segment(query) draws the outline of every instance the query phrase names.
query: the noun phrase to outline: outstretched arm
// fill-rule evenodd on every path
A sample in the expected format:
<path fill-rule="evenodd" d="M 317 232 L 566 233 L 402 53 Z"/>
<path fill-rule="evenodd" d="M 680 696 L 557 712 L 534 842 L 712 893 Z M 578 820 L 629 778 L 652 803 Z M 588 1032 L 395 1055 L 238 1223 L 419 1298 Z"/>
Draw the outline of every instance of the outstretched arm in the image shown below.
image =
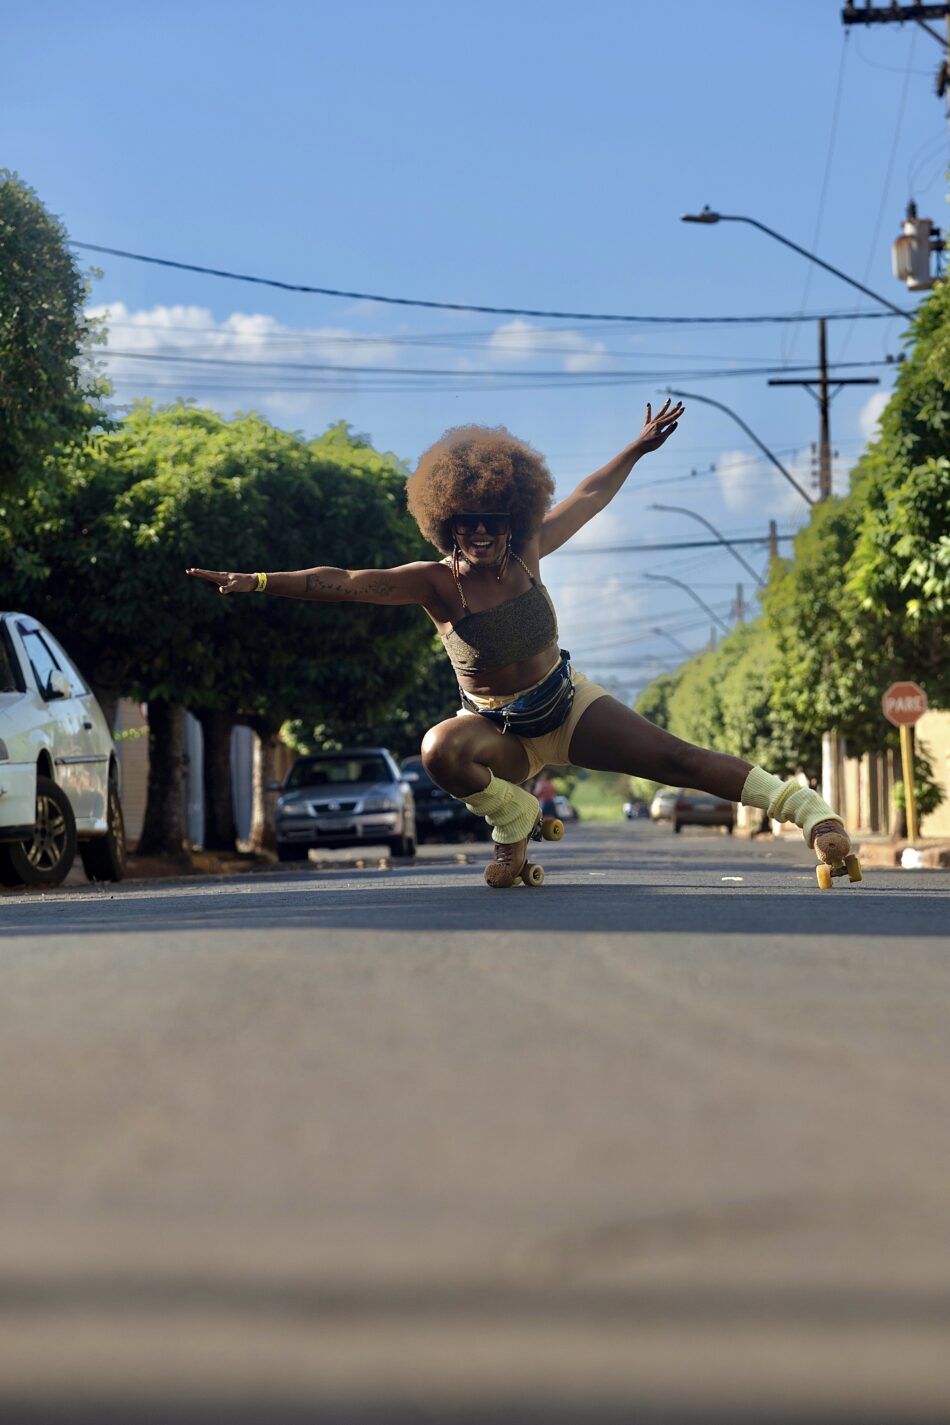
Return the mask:
<path fill-rule="evenodd" d="M 419 562 L 390 569 L 348 570 L 331 567 L 318 567 L 307 570 L 267 573 L 263 592 L 286 597 L 324 602 L 352 602 L 390 605 L 427 604 L 432 594 L 431 563 Z M 259 586 L 258 574 L 188 568 L 185 573 L 216 585 L 220 594 L 258 592 Z"/>
<path fill-rule="evenodd" d="M 654 417 L 651 405 L 647 404 L 644 425 L 637 439 L 599 470 L 584 479 L 569 496 L 552 509 L 545 517 L 540 529 L 540 553 L 542 557 L 563 545 L 612 500 L 641 456 L 660 447 L 675 430 L 685 407 L 678 403 L 672 407 L 669 398 Z"/>

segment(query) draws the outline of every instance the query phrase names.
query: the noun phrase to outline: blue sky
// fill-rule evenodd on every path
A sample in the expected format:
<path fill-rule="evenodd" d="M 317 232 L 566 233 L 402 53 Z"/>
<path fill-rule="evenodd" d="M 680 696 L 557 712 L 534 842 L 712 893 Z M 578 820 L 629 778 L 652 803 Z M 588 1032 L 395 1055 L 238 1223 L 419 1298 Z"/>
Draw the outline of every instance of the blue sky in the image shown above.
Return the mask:
<path fill-rule="evenodd" d="M 947 123 L 932 86 L 939 47 L 914 26 L 843 30 L 838 0 L 682 0 L 675 6 L 609 1 L 511 0 L 473 4 L 369 0 L 130 4 L 38 0 L 5 13 L 6 70 L 0 104 L 3 161 L 30 183 L 75 239 L 285 280 L 357 291 L 506 306 L 678 316 L 838 311 L 874 305 L 765 236 L 737 223 L 695 228 L 676 219 L 704 205 L 756 217 L 897 302 L 916 302 L 890 274 L 890 250 L 909 196 L 941 226 L 946 218 Z M 308 435 L 341 418 L 410 462 L 449 424 L 503 423 L 547 454 L 561 494 L 637 434 L 645 401 L 675 383 L 733 406 L 806 482 L 818 413 L 805 390 L 768 388 L 765 375 L 698 379 L 696 372 L 808 362 L 817 350 L 816 326 L 672 326 L 644 328 L 436 312 L 291 293 L 103 257 L 91 302 L 110 310 L 113 351 L 344 367 L 349 375 L 110 357 L 118 401 L 188 395 L 228 412 L 249 407 Z M 710 622 L 679 589 L 647 582 L 647 571 L 681 577 L 727 621 L 737 579 L 752 580 L 720 549 L 649 555 L 558 554 L 544 568 L 562 611 L 562 639 L 588 671 L 638 684 L 679 657 L 668 634 L 694 649 L 707 639 Z M 673 443 L 637 467 L 626 490 L 581 536 L 586 545 L 702 536 L 687 517 L 650 510 L 655 500 L 691 507 L 730 534 L 764 535 L 770 516 L 787 532 L 803 521 L 805 505 L 722 414 L 693 402 Z M 842 489 L 894 372 L 864 368 L 846 374 L 880 374 L 881 387 L 844 389 L 832 411 L 837 486 Z M 900 320 L 831 324 L 830 359 L 873 362 L 900 350 Z M 399 380 L 409 366 L 489 375 Z M 604 371 L 647 372 L 634 384 L 603 383 Z M 750 547 L 746 557 L 762 570 L 764 552 Z M 515 372 L 556 371 L 531 383 Z"/>

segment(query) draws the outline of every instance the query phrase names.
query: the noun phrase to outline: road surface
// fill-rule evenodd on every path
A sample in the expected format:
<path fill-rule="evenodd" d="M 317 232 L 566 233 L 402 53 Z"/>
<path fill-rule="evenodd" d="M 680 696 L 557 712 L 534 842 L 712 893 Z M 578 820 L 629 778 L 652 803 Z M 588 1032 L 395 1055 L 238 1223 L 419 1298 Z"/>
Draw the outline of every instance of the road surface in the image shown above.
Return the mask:
<path fill-rule="evenodd" d="M 384 871 L 291 869 L 214 881 L 155 882 L 0 896 L 0 1420 L 21 1425 L 176 1425 L 428 1422 L 569 1425 L 832 1422 L 890 1425 L 950 1420 L 950 872 L 871 872 L 864 885 L 819 893 L 803 842 L 746 841 L 696 829 L 677 837 L 640 822 L 570 829 L 564 844 L 539 849 L 549 877 L 540 890 L 487 891 L 478 864 L 456 865 L 452 848 L 426 847 L 419 863 Z"/>

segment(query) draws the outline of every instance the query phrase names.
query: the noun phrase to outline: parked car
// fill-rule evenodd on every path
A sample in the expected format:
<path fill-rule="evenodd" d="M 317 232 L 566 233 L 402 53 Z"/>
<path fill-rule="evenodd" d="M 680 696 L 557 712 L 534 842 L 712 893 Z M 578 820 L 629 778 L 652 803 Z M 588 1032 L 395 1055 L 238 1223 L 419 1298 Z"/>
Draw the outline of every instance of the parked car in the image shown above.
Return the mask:
<path fill-rule="evenodd" d="M 644 818 L 649 815 L 648 809 L 644 803 L 638 800 L 634 799 L 623 802 L 622 810 L 624 818 L 629 819 L 635 819 Z"/>
<path fill-rule="evenodd" d="M 126 844 L 120 793 L 120 766 L 108 723 L 88 685 L 61 646 L 43 625 L 25 613 L 0 612 L 0 884 L 53 886 L 62 883 L 72 867 L 77 847 L 89 880 L 120 880 L 126 871 Z"/>
<path fill-rule="evenodd" d="M 387 748 L 359 747 L 298 758 L 289 770 L 276 804 L 276 832 L 278 856 L 281 861 L 305 860 L 311 847 L 341 848 L 369 844 L 386 844 L 394 856 L 414 857 L 416 849 L 416 820 L 413 793 Z"/>
<path fill-rule="evenodd" d="M 724 826 L 731 836 L 734 829 L 736 811 L 734 803 L 704 792 L 681 788 L 676 790 L 672 816 L 672 828 L 674 833 L 679 833 L 686 825 L 713 826 Z"/>
<path fill-rule="evenodd" d="M 657 823 L 663 820 L 671 820 L 677 795 L 677 790 L 669 788 L 662 788 L 655 793 L 649 809 L 649 814 L 652 820 Z"/>
<path fill-rule="evenodd" d="M 579 821 L 579 814 L 576 808 L 566 796 L 558 794 L 554 799 L 556 815 L 562 822 L 575 821 Z"/>
<path fill-rule="evenodd" d="M 434 783 L 427 774 L 420 756 L 405 758 L 401 765 L 402 776 L 412 789 L 416 810 L 417 837 L 419 841 L 471 840 L 485 840 L 491 837 L 491 828 L 484 818 L 470 812 L 464 802 L 452 796 Z"/>

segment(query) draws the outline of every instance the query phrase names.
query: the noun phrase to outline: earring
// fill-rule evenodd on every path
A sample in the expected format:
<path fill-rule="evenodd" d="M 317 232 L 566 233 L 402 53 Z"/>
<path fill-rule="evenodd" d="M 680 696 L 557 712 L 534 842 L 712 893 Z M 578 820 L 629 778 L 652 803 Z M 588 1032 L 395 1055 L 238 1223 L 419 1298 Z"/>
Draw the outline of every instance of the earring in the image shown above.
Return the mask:
<path fill-rule="evenodd" d="M 504 576 L 508 566 L 511 550 L 511 534 L 509 533 L 507 538 L 505 550 L 499 565 L 499 570 L 496 576 L 496 581 L 500 582 Z"/>

